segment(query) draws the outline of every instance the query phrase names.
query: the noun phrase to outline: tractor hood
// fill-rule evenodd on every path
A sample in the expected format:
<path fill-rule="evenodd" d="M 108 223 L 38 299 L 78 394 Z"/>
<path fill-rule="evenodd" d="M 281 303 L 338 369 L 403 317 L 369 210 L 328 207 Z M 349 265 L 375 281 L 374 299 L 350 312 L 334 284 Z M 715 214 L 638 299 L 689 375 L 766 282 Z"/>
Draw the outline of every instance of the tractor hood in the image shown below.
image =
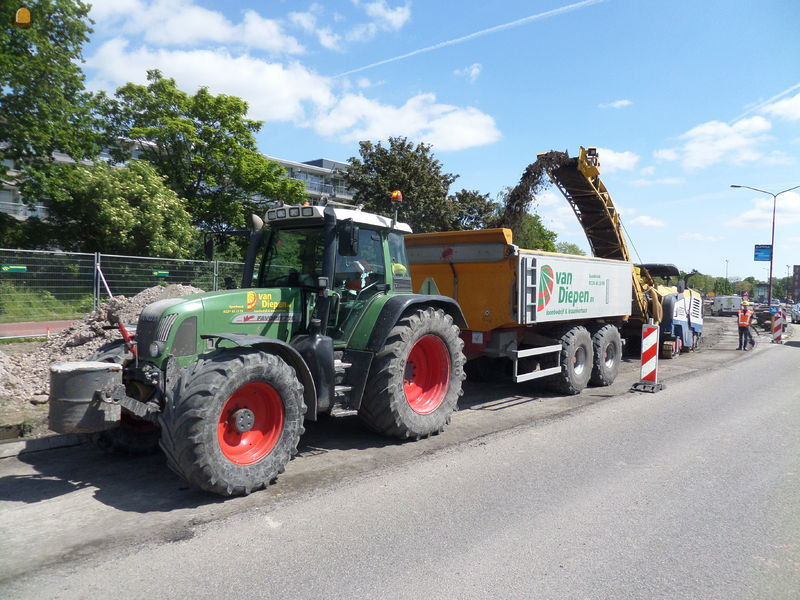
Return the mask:
<path fill-rule="evenodd" d="M 137 342 L 140 357 L 160 365 L 171 355 L 186 365 L 193 361 L 196 356 L 206 351 L 213 340 L 202 339 L 202 335 L 227 334 L 233 333 L 256 335 L 287 341 L 297 332 L 306 318 L 303 306 L 313 306 L 313 300 L 304 302 L 303 295 L 316 297 L 315 291 L 293 287 L 278 288 L 229 290 L 199 294 L 162 300 L 147 306 L 141 313 L 137 327 Z"/>

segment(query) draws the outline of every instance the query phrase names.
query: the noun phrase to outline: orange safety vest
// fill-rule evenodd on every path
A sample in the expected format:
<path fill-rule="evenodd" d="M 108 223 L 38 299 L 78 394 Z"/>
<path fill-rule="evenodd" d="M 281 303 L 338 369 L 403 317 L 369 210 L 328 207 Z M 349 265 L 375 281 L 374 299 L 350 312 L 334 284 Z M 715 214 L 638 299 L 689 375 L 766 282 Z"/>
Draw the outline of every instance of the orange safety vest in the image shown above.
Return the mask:
<path fill-rule="evenodd" d="M 752 310 L 746 309 L 748 310 L 740 310 L 738 314 L 738 327 L 749 327 L 751 323 L 753 315 L 754 314 Z"/>

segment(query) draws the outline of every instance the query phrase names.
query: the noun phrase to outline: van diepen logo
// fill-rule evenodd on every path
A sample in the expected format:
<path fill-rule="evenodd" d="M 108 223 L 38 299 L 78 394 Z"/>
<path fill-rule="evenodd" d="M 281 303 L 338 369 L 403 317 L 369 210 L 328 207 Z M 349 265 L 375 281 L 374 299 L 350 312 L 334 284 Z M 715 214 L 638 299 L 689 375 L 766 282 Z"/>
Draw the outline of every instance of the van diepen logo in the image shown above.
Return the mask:
<path fill-rule="evenodd" d="M 557 304 L 569 304 L 573 307 L 550 310 L 547 314 L 574 314 L 586 312 L 587 308 L 578 308 L 578 305 L 584 305 L 594 302 L 594 298 L 589 291 L 572 289 L 573 283 L 573 272 L 555 272 L 550 265 L 544 265 L 540 268 L 539 277 L 539 284 L 537 296 L 537 312 L 544 310 L 552 300 L 555 286 L 558 285 L 557 296 Z M 596 277 L 590 274 L 590 278 Z"/>

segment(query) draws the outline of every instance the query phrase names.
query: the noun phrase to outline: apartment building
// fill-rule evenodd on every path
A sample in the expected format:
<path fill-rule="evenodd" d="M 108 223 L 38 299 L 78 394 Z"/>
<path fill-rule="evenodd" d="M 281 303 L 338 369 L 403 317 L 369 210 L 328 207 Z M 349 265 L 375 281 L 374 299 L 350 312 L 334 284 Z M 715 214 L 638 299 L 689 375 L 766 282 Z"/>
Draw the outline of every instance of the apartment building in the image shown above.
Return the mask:
<path fill-rule="evenodd" d="M 308 202 L 315 203 L 323 197 L 345 202 L 353 201 L 353 193 L 345 187 L 342 176 L 348 165 L 343 162 L 323 158 L 302 162 L 296 162 L 268 156 L 269 159 L 282 165 L 285 169 L 288 176 L 303 181 L 306 187 Z M 47 218 L 46 206 L 30 206 L 23 201 L 14 183 L 17 174 L 10 160 L 4 162 L 9 169 L 7 181 L 2 181 L 0 187 L 0 212 L 8 214 L 20 220 L 32 217 Z M 70 158 L 60 153 L 54 153 L 54 159 L 58 162 L 71 162 Z M 111 157 L 101 155 L 105 160 Z"/>

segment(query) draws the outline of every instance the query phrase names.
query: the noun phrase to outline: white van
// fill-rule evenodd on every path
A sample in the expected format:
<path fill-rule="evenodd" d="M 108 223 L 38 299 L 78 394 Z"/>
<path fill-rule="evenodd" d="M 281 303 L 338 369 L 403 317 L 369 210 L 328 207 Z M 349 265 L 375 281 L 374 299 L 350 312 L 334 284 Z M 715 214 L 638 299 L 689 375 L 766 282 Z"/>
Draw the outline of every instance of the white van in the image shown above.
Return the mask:
<path fill-rule="evenodd" d="M 711 310 L 711 314 L 716 316 L 725 315 L 732 315 L 737 313 L 741 307 L 742 298 L 739 296 L 732 295 L 728 296 L 718 296 L 713 299 Z"/>

